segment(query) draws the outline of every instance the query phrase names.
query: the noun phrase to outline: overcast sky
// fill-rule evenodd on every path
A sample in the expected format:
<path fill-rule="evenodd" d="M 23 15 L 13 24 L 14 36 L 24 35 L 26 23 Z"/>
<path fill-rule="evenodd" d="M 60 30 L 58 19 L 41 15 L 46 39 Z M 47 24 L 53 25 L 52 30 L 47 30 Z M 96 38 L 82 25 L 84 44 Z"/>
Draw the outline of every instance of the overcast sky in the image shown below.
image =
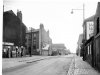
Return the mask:
<path fill-rule="evenodd" d="M 43 22 L 45 29 L 50 31 L 50 37 L 52 38 L 52 42 L 55 43 L 63 43 L 65 44 L 67 48 L 71 50 L 71 52 L 76 52 L 77 43 L 79 35 L 80 34 L 83 32 L 82 24 L 83 22 L 83 11 L 81 10 L 75 10 L 73 14 L 71 14 L 71 9 L 83 9 L 83 2 L 85 6 L 85 18 L 87 18 L 95 14 L 97 6 L 97 1 L 95 0 L 88 0 L 84 1 L 80 0 L 4 0 L 3 5 L 4 3 L 4 9 L 5 11 L 9 10 L 13 10 L 16 14 L 17 13 L 17 9 L 21 10 L 23 15 L 23 22 L 28 28 L 30 27 L 34 27 L 32 28 L 38 29 L 41 22 L 42 24 Z"/>

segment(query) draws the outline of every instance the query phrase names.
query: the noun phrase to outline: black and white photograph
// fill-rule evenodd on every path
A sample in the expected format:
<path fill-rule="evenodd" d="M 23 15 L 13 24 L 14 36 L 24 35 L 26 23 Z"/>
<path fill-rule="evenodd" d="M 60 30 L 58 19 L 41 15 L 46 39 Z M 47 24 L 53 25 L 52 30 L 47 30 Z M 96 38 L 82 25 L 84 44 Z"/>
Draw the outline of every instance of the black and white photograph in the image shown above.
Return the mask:
<path fill-rule="evenodd" d="M 0 9 L 1 13 L 1 35 L 1 55 L 1 75 L 100 75 L 100 4 L 99 0 L 2 0 L 2 4 L 0 5 L 2 9 Z"/>

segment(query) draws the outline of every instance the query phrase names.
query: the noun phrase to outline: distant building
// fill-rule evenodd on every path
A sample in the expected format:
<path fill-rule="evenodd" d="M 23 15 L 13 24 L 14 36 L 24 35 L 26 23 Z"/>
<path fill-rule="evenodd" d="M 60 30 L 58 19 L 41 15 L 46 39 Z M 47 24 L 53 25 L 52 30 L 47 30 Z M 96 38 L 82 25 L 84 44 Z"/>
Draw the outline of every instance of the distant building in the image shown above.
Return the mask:
<path fill-rule="evenodd" d="M 27 52 L 29 55 L 29 51 L 31 48 L 31 53 L 35 55 L 39 55 L 40 54 L 39 49 L 39 30 L 37 29 L 30 28 L 32 29 L 26 32 L 26 44 Z"/>
<path fill-rule="evenodd" d="M 46 31 L 44 28 L 43 24 L 40 24 L 40 45 L 41 43 L 40 47 L 41 45 L 40 49 L 41 47 L 40 51 L 41 49 L 41 54 L 44 55 L 51 55 L 51 50 L 52 40 L 49 35 L 49 31 Z"/>
<path fill-rule="evenodd" d="M 52 55 L 62 55 L 66 54 L 67 51 L 65 45 L 63 44 L 52 44 Z"/>
<path fill-rule="evenodd" d="M 81 53 L 81 49 L 83 37 L 83 34 L 80 34 L 78 39 L 77 46 L 78 44 L 77 49 L 77 53 L 80 57 Z"/>
<path fill-rule="evenodd" d="M 39 29 L 35 29 L 31 28 L 32 29 L 27 32 L 26 33 L 26 38 L 27 42 L 26 40 L 27 52 L 29 51 L 30 48 L 32 50 L 32 54 L 36 54 L 45 55 L 51 55 L 51 47 L 52 41 L 50 37 L 49 36 L 49 31 L 46 31 L 44 28 L 43 24 L 40 24 L 40 28 Z"/>

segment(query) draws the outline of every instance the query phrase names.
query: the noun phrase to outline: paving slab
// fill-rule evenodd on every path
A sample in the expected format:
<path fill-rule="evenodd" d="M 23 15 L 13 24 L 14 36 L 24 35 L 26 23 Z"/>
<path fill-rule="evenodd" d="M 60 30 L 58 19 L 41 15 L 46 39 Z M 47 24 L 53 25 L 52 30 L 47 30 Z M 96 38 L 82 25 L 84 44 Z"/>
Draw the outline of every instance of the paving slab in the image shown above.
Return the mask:
<path fill-rule="evenodd" d="M 93 68 L 90 64 L 85 61 L 82 60 L 82 57 L 76 56 L 75 54 L 75 57 L 74 57 L 70 66 L 70 68 L 67 75 L 100 75 L 100 73 Z"/>

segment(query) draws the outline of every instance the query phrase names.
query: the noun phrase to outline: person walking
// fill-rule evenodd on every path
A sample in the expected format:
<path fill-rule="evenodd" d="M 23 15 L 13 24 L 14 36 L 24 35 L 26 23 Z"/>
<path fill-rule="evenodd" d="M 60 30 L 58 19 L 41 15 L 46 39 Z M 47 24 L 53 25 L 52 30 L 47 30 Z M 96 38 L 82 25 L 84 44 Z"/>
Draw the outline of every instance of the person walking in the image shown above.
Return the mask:
<path fill-rule="evenodd" d="M 30 57 L 32 56 L 31 53 L 31 47 L 29 47 L 29 51 Z"/>
<path fill-rule="evenodd" d="M 21 48 L 21 58 L 23 55 L 23 45 Z"/>
<path fill-rule="evenodd" d="M 5 59 L 6 55 L 6 48 L 4 48 L 3 51 L 3 56 Z"/>
<path fill-rule="evenodd" d="M 18 57 L 18 47 L 16 45 L 16 57 Z"/>

